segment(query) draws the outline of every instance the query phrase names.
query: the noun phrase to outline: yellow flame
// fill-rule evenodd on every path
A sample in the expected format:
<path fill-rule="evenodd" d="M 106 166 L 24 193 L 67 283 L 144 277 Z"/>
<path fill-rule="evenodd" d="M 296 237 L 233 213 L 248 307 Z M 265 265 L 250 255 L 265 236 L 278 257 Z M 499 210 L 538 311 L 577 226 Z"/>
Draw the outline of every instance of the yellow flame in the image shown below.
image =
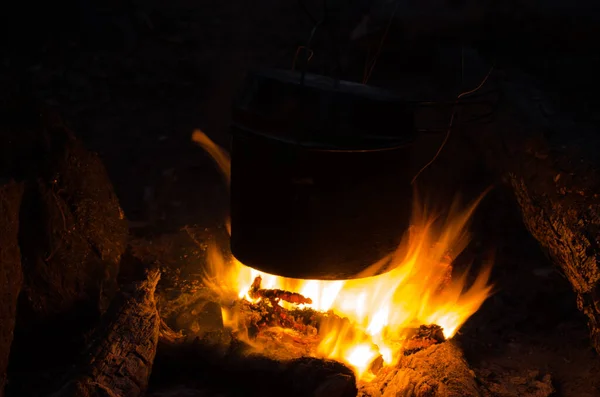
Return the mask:
<path fill-rule="evenodd" d="M 467 273 L 451 278 L 449 273 L 451 262 L 466 246 L 469 240 L 466 225 L 483 195 L 464 210 L 460 210 L 456 202 L 451 206 L 448 217 L 441 222 L 437 217 L 429 213 L 423 203 L 415 198 L 411 227 L 397 251 L 370 267 L 358 279 L 333 281 L 292 279 L 264 273 L 245 266 L 212 243 L 208 247 L 206 284 L 224 298 L 253 300 L 247 295 L 254 278 L 260 274 L 263 288 L 276 288 L 298 292 L 312 299 L 313 303 L 305 306 L 321 311 L 330 311 L 350 321 L 325 321 L 320 328 L 321 340 L 314 354 L 344 362 L 355 370 L 358 378 L 367 381 L 373 378 L 370 368 L 375 360 L 381 357 L 386 365 L 394 365 L 402 353 L 403 343 L 409 330 L 424 324 L 436 324 L 442 327 L 445 338 L 451 338 L 471 315 L 475 313 L 490 294 L 492 288 L 489 283 L 490 265 L 486 266 L 467 289 Z M 194 140 L 211 149 L 210 154 L 225 152 L 204 136 Z M 223 318 L 226 326 L 236 329 L 239 325 L 234 315 L 225 311 Z M 228 178 L 230 164 L 223 161 L 214 159 Z M 383 265 L 392 270 L 379 275 Z"/>
<path fill-rule="evenodd" d="M 193 131 L 192 136 L 192 141 L 194 142 L 204 149 L 211 157 L 215 162 L 222 173 L 225 180 L 228 186 L 230 185 L 231 175 L 231 165 L 229 153 L 225 150 L 213 142 L 205 133 L 198 129 Z"/>

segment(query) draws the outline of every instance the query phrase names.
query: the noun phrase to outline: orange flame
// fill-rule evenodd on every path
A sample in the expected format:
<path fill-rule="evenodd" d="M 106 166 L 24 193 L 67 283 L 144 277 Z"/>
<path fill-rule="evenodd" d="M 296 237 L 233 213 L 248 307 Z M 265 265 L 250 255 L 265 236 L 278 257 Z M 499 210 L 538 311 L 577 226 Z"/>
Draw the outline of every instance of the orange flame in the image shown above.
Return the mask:
<path fill-rule="evenodd" d="M 490 294 L 492 286 L 488 283 L 491 268 L 488 264 L 477 276 L 474 282 L 467 289 L 467 272 L 453 279 L 449 278 L 448 272 L 452 258 L 447 257 L 450 251 L 456 255 L 465 248 L 470 238 L 466 230 L 467 223 L 483 195 L 465 210 L 460 211 L 455 201 L 445 222 L 440 222 L 433 214 L 429 214 L 423 204 L 415 200 L 411 229 L 398 250 L 369 268 L 357 279 L 333 281 L 292 279 L 263 273 L 243 265 L 234 258 L 226 257 L 221 249 L 214 244 L 209 245 L 206 284 L 222 297 L 228 299 L 245 299 L 252 302 L 248 292 L 256 276 L 262 276 L 262 288 L 275 288 L 298 292 L 312 299 L 313 303 L 305 306 L 323 312 L 330 310 L 351 321 L 323 323 L 319 331 L 322 336 L 315 354 L 343 362 L 354 369 L 359 379 L 367 381 L 375 376 L 369 371 L 372 364 L 380 355 L 386 365 L 394 365 L 401 355 L 407 330 L 423 324 L 436 324 L 442 327 L 445 338 L 451 338 L 471 315 L 475 313 Z M 234 329 L 239 326 L 235 314 L 224 311 L 224 324 Z M 202 132 L 196 131 L 194 136 L 203 142 L 216 146 Z M 223 173 L 228 176 L 229 163 L 214 159 L 222 168 Z M 377 275 L 384 265 L 392 271 Z"/>

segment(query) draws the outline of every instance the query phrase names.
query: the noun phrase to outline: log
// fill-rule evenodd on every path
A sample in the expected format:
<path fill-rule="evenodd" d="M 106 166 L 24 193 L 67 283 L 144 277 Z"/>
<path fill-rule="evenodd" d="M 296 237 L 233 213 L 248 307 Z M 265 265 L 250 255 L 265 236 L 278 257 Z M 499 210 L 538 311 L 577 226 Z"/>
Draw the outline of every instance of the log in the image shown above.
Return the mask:
<path fill-rule="evenodd" d="M 214 331 L 189 343 L 161 343 L 156 359 L 151 396 L 174 395 L 172 390 L 183 390 L 190 395 L 223 396 L 257 396 L 266 397 L 286 395 L 292 397 L 310 396 L 321 397 L 355 397 L 357 393 L 356 382 L 352 370 L 340 363 L 330 360 L 306 357 L 288 360 L 276 360 L 254 353 L 250 347 L 224 331 Z"/>
<path fill-rule="evenodd" d="M 103 164 L 96 153 L 89 152 L 60 119 L 53 113 L 43 114 L 42 124 L 45 131 L 36 138 L 48 141 L 44 161 L 39 164 L 41 168 L 26 190 L 23 205 L 29 215 L 22 223 L 24 238 L 22 244 L 26 269 L 26 293 L 31 309 L 41 317 L 70 310 L 80 301 L 87 298 L 100 310 L 105 310 L 117 287 L 116 280 L 120 258 L 125 249 L 128 231 L 127 224 Z M 79 290 L 84 290 L 84 297 Z"/>
<path fill-rule="evenodd" d="M 515 70 L 503 72 L 504 78 L 497 83 L 505 99 L 498 108 L 495 123 L 485 127 L 478 126 L 466 131 L 484 154 L 490 167 L 503 176 L 514 193 L 526 227 L 552 259 L 563 271 L 577 295 L 577 306 L 587 316 L 592 344 L 600 354 L 600 155 L 600 136 L 595 128 L 582 122 L 577 122 L 555 110 L 547 95 L 535 86 L 531 77 Z"/>
<path fill-rule="evenodd" d="M 82 362 L 76 365 L 67 382 L 59 391 L 53 394 L 54 397 L 95 396 L 133 397 L 142 396 L 147 388 L 156 352 L 160 328 L 160 317 L 157 310 L 154 294 L 160 275 L 159 270 L 150 270 L 146 280 L 135 284 L 115 301 L 104 317 L 101 326 L 97 328 Z"/>
<path fill-rule="evenodd" d="M 18 233 L 19 227 L 18 222 L 23 186 L 24 185 L 12 181 L 0 185 L 0 397 L 3 397 L 6 380 L 6 374 L 16 317 L 17 302 L 23 279 L 21 264 L 21 257 L 18 242 Z"/>
<path fill-rule="evenodd" d="M 116 292 L 120 257 L 125 249 L 128 231 L 127 224 L 105 169 L 99 157 L 85 148 L 54 110 L 30 100 L 20 98 L 11 100 L 0 112 L 0 174 L 25 183 L 19 222 L 19 234 L 24 280 L 18 306 L 10 369 L 14 374 L 10 387 L 14 395 L 30 395 L 36 392 L 46 392 L 47 381 L 30 382 L 39 375 L 53 378 L 74 360 L 75 356 L 85 345 L 84 336 L 98 320 Z"/>
<path fill-rule="evenodd" d="M 446 342 L 428 348 L 411 355 L 402 358 L 396 368 L 383 368 L 374 381 L 360 385 L 358 397 L 390 397 L 399 395 L 405 397 L 476 397 L 483 396 L 477 385 L 474 373 L 469 367 L 464 358 L 461 350 L 453 342 Z"/>

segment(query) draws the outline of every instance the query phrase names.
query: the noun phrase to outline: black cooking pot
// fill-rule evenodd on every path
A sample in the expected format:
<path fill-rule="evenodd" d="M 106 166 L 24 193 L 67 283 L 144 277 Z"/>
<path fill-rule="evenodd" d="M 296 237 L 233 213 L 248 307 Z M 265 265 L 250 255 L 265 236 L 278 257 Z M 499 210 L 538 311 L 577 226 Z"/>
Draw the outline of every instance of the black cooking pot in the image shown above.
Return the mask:
<path fill-rule="evenodd" d="M 408 225 L 411 206 L 410 165 L 411 144 L 416 136 L 412 112 L 404 99 L 383 90 L 358 84 L 290 71 L 261 71 L 249 74 L 234 106 L 232 131 L 231 212 L 231 249 L 236 258 L 246 265 L 270 273 L 294 278 L 317 279 L 344 279 L 351 278 L 395 249 Z"/>

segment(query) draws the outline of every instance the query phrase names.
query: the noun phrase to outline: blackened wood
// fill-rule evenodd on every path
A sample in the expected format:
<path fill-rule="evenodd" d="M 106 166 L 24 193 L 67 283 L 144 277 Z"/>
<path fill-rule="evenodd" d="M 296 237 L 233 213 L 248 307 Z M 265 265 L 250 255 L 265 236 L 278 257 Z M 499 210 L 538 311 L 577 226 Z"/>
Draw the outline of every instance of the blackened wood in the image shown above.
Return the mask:
<path fill-rule="evenodd" d="M 17 302 L 23 279 L 21 264 L 20 250 L 18 245 L 19 213 L 23 188 L 22 184 L 11 181 L 0 185 L 0 397 L 4 397 L 4 389 L 6 381 L 6 374 L 16 317 Z"/>
<path fill-rule="evenodd" d="M 151 372 L 159 337 L 160 319 L 156 306 L 154 294 L 161 273 L 157 270 L 150 270 L 145 281 L 134 284 L 130 290 L 122 293 L 106 313 L 101 326 L 95 330 L 91 344 L 85 355 L 84 361 L 76 366 L 70 376 L 70 380 L 53 397 L 96 396 L 136 397 L 145 394 Z"/>
<path fill-rule="evenodd" d="M 230 397 L 243 396 L 278 397 L 283 395 L 291 397 L 313 396 L 318 397 L 354 397 L 357 393 L 356 381 L 352 370 L 340 363 L 329 360 L 308 357 L 289 360 L 277 360 L 253 353 L 249 346 L 232 337 L 226 332 L 215 331 L 191 343 L 162 343 L 156 359 L 151 396 L 172 395 L 170 390 L 184 389 L 191 395 L 200 395 Z"/>

